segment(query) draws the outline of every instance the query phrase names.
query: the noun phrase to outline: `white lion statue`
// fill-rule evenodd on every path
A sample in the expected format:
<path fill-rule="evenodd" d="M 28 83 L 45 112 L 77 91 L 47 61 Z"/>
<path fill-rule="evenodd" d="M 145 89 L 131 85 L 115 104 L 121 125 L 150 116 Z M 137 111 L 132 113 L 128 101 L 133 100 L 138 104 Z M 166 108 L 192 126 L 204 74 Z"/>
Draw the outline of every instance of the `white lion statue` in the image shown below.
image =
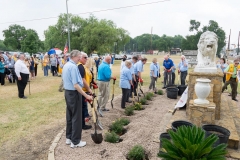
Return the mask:
<path fill-rule="evenodd" d="M 198 46 L 198 52 L 197 59 L 198 63 L 196 67 L 197 68 L 215 67 L 216 69 L 216 64 L 215 60 L 218 46 L 218 39 L 217 35 L 213 32 L 209 31 L 206 31 L 201 35 L 197 46 Z"/>

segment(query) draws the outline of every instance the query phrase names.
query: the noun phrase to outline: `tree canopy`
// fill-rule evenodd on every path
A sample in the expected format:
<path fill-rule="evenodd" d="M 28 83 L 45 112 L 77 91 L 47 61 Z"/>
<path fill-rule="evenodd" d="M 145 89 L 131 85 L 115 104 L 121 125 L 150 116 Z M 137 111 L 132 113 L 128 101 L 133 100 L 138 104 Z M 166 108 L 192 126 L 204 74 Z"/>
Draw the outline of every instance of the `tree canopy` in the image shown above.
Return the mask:
<path fill-rule="evenodd" d="M 95 51 L 100 53 L 113 52 L 114 42 L 116 42 L 120 45 L 126 44 L 130 39 L 127 31 L 122 28 L 117 28 L 113 21 L 107 20 L 105 19 L 99 20 L 92 15 L 88 18 L 84 19 L 78 16 L 73 15 L 69 14 L 70 24 L 70 30 L 71 34 L 70 39 L 71 44 L 71 49 L 77 49 L 83 51 L 87 53 L 91 53 Z M 67 32 L 67 15 L 62 13 L 59 17 L 57 24 L 53 26 L 49 26 L 49 28 L 44 32 L 45 38 L 45 46 L 47 50 L 54 47 L 63 48 L 68 38 L 67 37 L 68 33 Z"/>
<path fill-rule="evenodd" d="M 36 31 L 31 29 L 26 30 L 26 28 L 22 26 L 15 24 L 10 26 L 9 27 L 9 28 L 3 31 L 3 35 L 5 38 L 3 42 L 6 48 L 11 48 L 11 49 L 25 52 L 34 53 L 38 52 L 41 46 L 41 42 Z"/>

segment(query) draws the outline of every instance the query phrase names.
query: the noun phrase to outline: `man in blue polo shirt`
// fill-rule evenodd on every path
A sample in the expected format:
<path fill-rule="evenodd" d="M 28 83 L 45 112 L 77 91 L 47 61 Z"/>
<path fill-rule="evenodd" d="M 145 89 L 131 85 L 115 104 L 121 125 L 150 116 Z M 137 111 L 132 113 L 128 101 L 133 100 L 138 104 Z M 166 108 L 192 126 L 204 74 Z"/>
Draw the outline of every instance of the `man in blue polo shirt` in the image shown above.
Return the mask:
<path fill-rule="evenodd" d="M 169 85 L 173 84 L 172 83 L 172 69 L 174 65 L 173 66 L 173 61 L 167 56 L 169 55 L 165 55 L 164 58 L 163 64 L 164 72 L 164 85 L 163 89 L 167 88 L 166 87 L 166 83 Z"/>
<path fill-rule="evenodd" d="M 143 57 L 142 56 L 141 60 L 140 60 L 136 63 L 134 65 L 134 72 L 136 80 L 134 83 L 134 95 L 137 96 L 136 88 L 137 88 L 139 80 L 140 81 L 142 81 L 141 72 L 143 72 L 143 65 L 147 62 L 147 58 Z"/>
<path fill-rule="evenodd" d="M 70 60 L 64 65 L 62 75 L 63 84 L 65 91 L 65 99 L 67 107 L 66 108 L 66 144 L 70 145 L 71 143 L 71 148 L 80 147 L 86 146 L 86 142 L 82 141 L 81 142 L 82 126 L 82 94 L 87 100 L 92 100 L 92 96 L 87 95 L 82 89 L 83 85 L 83 82 L 78 69 L 77 64 L 79 61 L 81 56 L 81 52 L 77 50 L 73 50 L 70 54 Z"/>
<path fill-rule="evenodd" d="M 185 85 L 185 81 L 188 73 L 187 70 L 188 72 L 188 62 L 186 60 L 184 55 L 181 56 L 181 61 L 178 66 L 179 70 L 178 69 L 178 73 L 180 73 L 181 79 L 181 85 Z"/>
<path fill-rule="evenodd" d="M 99 91 L 98 96 L 98 100 L 99 108 L 103 111 L 109 111 L 109 109 L 106 109 L 106 105 L 109 99 L 109 81 L 112 79 L 116 80 L 116 77 L 112 77 L 112 73 L 110 68 L 111 58 L 110 56 L 106 56 L 104 59 L 104 60 L 99 67 L 98 72 L 98 78 L 97 76 Z"/>

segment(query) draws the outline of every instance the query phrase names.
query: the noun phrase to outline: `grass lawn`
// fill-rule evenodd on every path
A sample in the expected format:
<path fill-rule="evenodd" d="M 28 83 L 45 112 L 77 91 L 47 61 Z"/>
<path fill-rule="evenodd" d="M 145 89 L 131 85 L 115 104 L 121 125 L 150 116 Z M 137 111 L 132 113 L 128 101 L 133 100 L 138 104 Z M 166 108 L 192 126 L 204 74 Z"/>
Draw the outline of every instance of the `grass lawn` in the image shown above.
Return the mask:
<path fill-rule="evenodd" d="M 43 126 L 49 125 L 60 120 L 65 120 L 65 103 L 64 96 L 63 92 L 58 92 L 58 87 L 61 81 L 61 77 L 52 77 L 49 73 L 49 77 L 44 77 L 40 66 L 39 65 L 37 79 L 31 81 L 31 95 L 29 95 L 28 89 L 29 89 L 27 85 L 25 92 L 29 99 L 19 99 L 17 95 L 17 88 L 16 84 L 11 84 L 6 80 L 6 86 L 0 87 L 0 94 L 1 92 L 0 101 L 0 147 L 6 142 L 13 144 L 22 138 L 37 132 L 42 129 Z M 147 56 L 148 60 L 148 63 L 144 65 L 144 71 L 142 75 L 144 82 L 144 87 L 148 87 L 150 80 L 149 74 L 150 74 L 149 68 L 153 58 L 157 57 L 161 67 L 163 60 L 163 55 L 153 55 Z M 119 87 L 120 65 L 121 61 L 117 60 L 113 66 L 112 71 L 113 75 L 117 77 L 115 89 L 115 95 L 121 94 L 121 90 Z M 171 56 L 171 58 L 177 65 L 180 60 L 180 56 Z M 162 87 L 163 76 L 157 81 L 157 89 Z M 112 94 L 112 80 L 111 82 L 111 89 L 110 98 Z M 178 79 L 176 76 L 176 83 L 178 83 Z M 162 67 L 161 68 L 161 76 L 162 74 Z M 63 126 L 66 124 L 62 124 Z"/>

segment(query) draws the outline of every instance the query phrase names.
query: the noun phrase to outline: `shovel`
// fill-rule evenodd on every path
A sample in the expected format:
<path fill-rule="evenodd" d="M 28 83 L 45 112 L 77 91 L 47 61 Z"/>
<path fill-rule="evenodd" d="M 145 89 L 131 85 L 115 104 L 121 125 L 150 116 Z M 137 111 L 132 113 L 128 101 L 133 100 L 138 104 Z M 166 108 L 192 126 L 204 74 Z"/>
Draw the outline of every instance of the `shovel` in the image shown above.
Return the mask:
<path fill-rule="evenodd" d="M 101 122 L 98 120 L 97 110 L 95 106 L 94 99 L 96 96 L 95 94 L 92 94 L 93 100 L 94 101 L 90 102 L 88 100 L 85 101 L 88 101 L 88 102 L 91 106 L 92 111 L 93 109 L 92 114 L 95 115 L 96 122 L 98 126 L 102 131 L 103 129 Z"/>
<path fill-rule="evenodd" d="M 95 112 L 99 111 L 98 112 L 101 117 L 103 117 L 103 114 L 100 109 L 99 106 L 98 100 L 96 100 L 97 104 L 97 111 Z M 95 91 L 98 87 L 96 83 L 95 83 L 90 84 L 92 85 L 94 92 L 95 97 L 96 96 L 96 92 Z"/>
<path fill-rule="evenodd" d="M 132 99 L 133 105 L 135 105 L 135 101 L 134 90 L 134 85 L 132 86 L 133 88 L 132 97 L 134 98 Z"/>
<path fill-rule="evenodd" d="M 145 95 L 142 90 L 141 87 L 141 83 L 144 81 L 138 83 L 140 87 L 140 90 L 141 92 L 144 96 L 145 98 Z"/>
<path fill-rule="evenodd" d="M 116 79 L 113 79 L 113 87 L 112 96 L 111 105 L 113 109 L 113 105 L 114 93 L 114 88 Z"/>
<path fill-rule="evenodd" d="M 95 131 L 94 134 L 91 134 L 91 137 L 94 142 L 94 143 L 98 144 L 102 143 L 103 139 L 102 133 L 99 133 L 98 135 L 97 130 L 96 115 L 94 107 L 94 101 L 88 103 L 92 104 L 91 105 L 92 114 L 93 118 Z"/>

